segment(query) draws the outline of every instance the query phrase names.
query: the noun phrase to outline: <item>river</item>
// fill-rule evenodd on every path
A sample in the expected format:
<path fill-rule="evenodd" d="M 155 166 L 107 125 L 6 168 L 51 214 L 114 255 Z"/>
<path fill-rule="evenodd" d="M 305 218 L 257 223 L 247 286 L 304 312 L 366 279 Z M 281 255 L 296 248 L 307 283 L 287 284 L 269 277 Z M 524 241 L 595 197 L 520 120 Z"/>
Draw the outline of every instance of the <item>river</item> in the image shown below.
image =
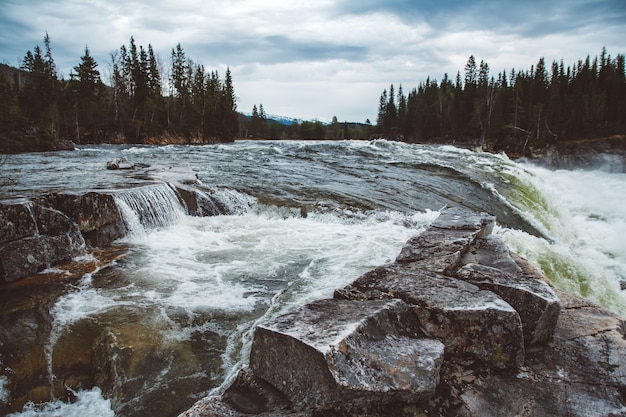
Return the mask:
<path fill-rule="evenodd" d="M 105 399 L 99 386 L 71 386 L 71 404 L 54 397 L 44 404 L 28 404 L 10 416 L 175 416 L 207 393 L 218 392 L 247 359 L 254 324 L 312 300 L 332 296 L 333 290 L 349 283 L 361 274 L 394 259 L 405 242 L 435 219 L 443 206 L 461 206 L 497 215 L 496 233 L 502 235 L 511 248 L 541 269 L 553 285 L 587 297 L 626 317 L 626 292 L 619 288 L 626 275 L 626 174 L 603 171 L 552 171 L 496 155 L 447 146 L 421 146 L 378 140 L 374 141 L 238 141 L 233 144 L 209 146 L 79 146 L 75 152 L 10 155 L 0 169 L 2 200 L 18 200 L 49 192 L 83 192 L 87 190 L 118 190 L 117 202 L 133 232 L 113 246 L 120 254 L 95 270 L 63 284 L 50 303 L 51 329 L 43 347 L 50 386 L 62 380 L 57 358 L 106 333 L 126 347 L 124 374 L 118 377 L 125 388 Z M 167 183 L 194 179 L 212 188 L 230 214 L 211 217 L 187 217 L 175 203 Z M 0 354 L 0 404 L 13 401 L 10 360 Z M 132 171 L 106 171 L 106 162 L 123 156 L 142 167 Z M 142 212 L 147 204 L 155 210 L 148 217 Z M 137 395 L 125 395 L 131 385 Z M 17 302 L 1 299 L 2 306 Z"/>

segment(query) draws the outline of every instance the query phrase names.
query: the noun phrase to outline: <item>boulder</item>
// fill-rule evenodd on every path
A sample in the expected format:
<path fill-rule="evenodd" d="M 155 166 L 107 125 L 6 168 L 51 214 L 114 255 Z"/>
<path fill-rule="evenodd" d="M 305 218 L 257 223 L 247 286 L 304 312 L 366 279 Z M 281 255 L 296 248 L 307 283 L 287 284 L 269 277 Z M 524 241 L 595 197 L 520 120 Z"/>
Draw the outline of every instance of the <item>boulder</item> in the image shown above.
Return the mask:
<path fill-rule="evenodd" d="M 255 332 L 250 357 L 250 367 L 254 374 L 278 388 L 292 403 L 295 409 L 359 409 L 398 402 L 419 402 L 433 395 L 438 381 L 438 373 L 443 357 L 444 347 L 439 341 L 417 337 L 418 324 L 409 306 L 398 300 L 378 301 L 359 301 L 327 299 L 311 303 L 294 312 L 280 316 L 263 325 L 258 326 Z"/>
<path fill-rule="evenodd" d="M 83 253 L 85 249 L 85 243 L 75 224 L 62 212 L 35 204 L 27 203 L 22 205 L 2 206 L 1 215 L 11 226 L 6 226 L 10 236 L 17 239 L 0 244 L 0 279 L 4 282 L 11 282 L 36 273 L 53 265 L 67 261 Z M 32 224 L 28 222 L 29 215 L 32 220 Z"/>
<path fill-rule="evenodd" d="M 473 284 L 484 290 L 488 290 L 498 295 L 513 307 L 519 313 L 523 329 L 524 339 L 526 346 L 541 344 L 549 341 L 552 337 L 561 308 L 561 304 L 559 299 L 551 288 L 544 282 L 537 279 L 519 274 L 514 275 L 492 267 L 475 264 L 467 264 L 455 272 L 455 276 Z"/>
<path fill-rule="evenodd" d="M 122 237 L 126 234 L 126 228 L 114 198 L 113 194 L 98 192 L 88 192 L 83 194 L 57 193 L 47 195 L 38 200 L 39 203 L 48 207 L 52 207 L 64 213 L 76 223 L 87 244 L 91 247 L 105 246 Z"/>
<path fill-rule="evenodd" d="M 521 267 L 512 256 L 507 245 L 501 236 L 495 235 L 490 235 L 477 239 L 470 248 L 466 251 L 462 261 L 462 265 L 473 263 L 492 267 L 510 274 L 518 274 L 523 273 Z"/>
<path fill-rule="evenodd" d="M 5 204 L 0 202 L 0 245 L 9 242 L 35 235 L 36 231 L 36 225 L 33 210 L 32 203 Z"/>
<path fill-rule="evenodd" d="M 524 360 L 524 342 L 519 314 L 507 303 L 491 291 L 483 291 L 476 286 L 457 279 L 425 270 L 411 269 L 396 265 L 384 267 L 380 267 L 361 276 L 351 286 L 364 293 L 375 291 L 399 299 L 413 306 L 423 331 L 430 337 L 436 338 L 444 343 L 447 357 L 452 360 L 475 361 L 482 366 L 499 369 L 516 368 L 522 365 Z"/>
<path fill-rule="evenodd" d="M 107 162 L 106 167 L 109 170 L 127 170 L 134 169 L 135 165 L 126 158 L 124 157 L 113 160 Z"/>
<path fill-rule="evenodd" d="M 510 252 L 500 237 L 490 235 L 493 222 L 492 216 L 468 214 L 462 210 L 444 210 L 439 219 L 419 236 L 410 240 L 395 263 L 368 272 L 346 287 L 335 291 L 335 301 L 327 300 L 312 303 L 292 313 L 281 316 L 256 329 L 249 368 L 245 368 L 223 395 L 204 398 L 181 417 L 257 415 L 267 417 L 347 416 L 351 417 L 480 416 L 626 416 L 626 322 L 615 315 L 582 299 L 552 288 L 543 281 L 542 275 L 525 260 Z M 443 348 L 444 360 L 434 353 Z M 434 393 L 430 384 L 434 378 L 437 385 Z M 440 340 L 438 349 L 432 339 Z"/>
<path fill-rule="evenodd" d="M 423 233 L 410 239 L 402 249 L 396 260 L 397 263 L 410 264 L 417 268 L 431 270 L 437 272 L 444 272 L 456 268 L 460 263 L 468 248 L 479 238 L 489 235 L 492 231 L 495 224 L 495 217 L 485 214 L 477 214 L 462 209 L 452 208 L 444 210 L 436 220 Z"/>
<path fill-rule="evenodd" d="M 610 312 L 576 296 L 556 291 L 563 303 L 563 307 L 555 332 L 553 341 L 543 350 L 529 354 L 524 368 L 518 373 L 487 375 L 480 376 L 470 385 L 463 388 L 460 395 L 463 411 L 462 415 L 469 417 L 522 415 L 530 417 L 557 416 L 583 417 L 590 416 L 626 416 L 626 345 L 624 321 Z"/>

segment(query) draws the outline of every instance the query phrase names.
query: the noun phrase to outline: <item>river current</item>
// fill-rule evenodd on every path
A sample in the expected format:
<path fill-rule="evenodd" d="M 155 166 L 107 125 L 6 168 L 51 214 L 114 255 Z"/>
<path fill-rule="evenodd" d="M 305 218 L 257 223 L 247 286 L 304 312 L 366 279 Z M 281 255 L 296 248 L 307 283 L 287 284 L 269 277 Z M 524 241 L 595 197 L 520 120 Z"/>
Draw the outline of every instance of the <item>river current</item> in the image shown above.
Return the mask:
<path fill-rule="evenodd" d="M 71 405 L 53 397 L 46 404 L 29 404 L 11 416 L 175 416 L 206 394 L 219 391 L 246 361 L 254 325 L 311 300 L 332 296 L 333 290 L 346 285 L 366 271 L 393 260 L 407 240 L 425 228 L 444 206 L 460 206 L 497 215 L 496 233 L 502 235 L 511 248 L 542 270 L 553 285 L 577 293 L 626 317 L 626 292 L 619 286 L 626 278 L 626 174 L 603 171 L 553 171 L 510 160 L 503 156 L 444 146 L 421 146 L 378 140 L 374 141 L 238 141 L 233 144 L 210 146 L 81 146 L 74 152 L 10 155 L 0 167 L 0 196 L 5 200 L 19 200 L 50 192 L 83 192 L 89 190 L 118 190 L 117 203 L 133 233 L 115 244 L 124 255 L 67 284 L 51 306 L 52 328 L 45 348 L 50 382 L 56 382 L 55 356 L 72 344 L 84 343 L 80 336 L 104 328 L 151 361 L 140 376 L 126 375 L 126 379 L 137 378 L 139 396 L 104 398 L 98 386 L 74 387 Z M 230 214 L 211 217 L 188 217 L 175 203 L 168 183 L 193 179 L 212 188 Z M 11 401 L 10 371 L 0 354 L 0 403 Z M 134 171 L 107 171 L 105 162 L 122 157 L 141 166 Z M 147 204 L 154 207 L 151 217 L 140 213 Z M 141 192 L 129 190 L 144 185 Z"/>

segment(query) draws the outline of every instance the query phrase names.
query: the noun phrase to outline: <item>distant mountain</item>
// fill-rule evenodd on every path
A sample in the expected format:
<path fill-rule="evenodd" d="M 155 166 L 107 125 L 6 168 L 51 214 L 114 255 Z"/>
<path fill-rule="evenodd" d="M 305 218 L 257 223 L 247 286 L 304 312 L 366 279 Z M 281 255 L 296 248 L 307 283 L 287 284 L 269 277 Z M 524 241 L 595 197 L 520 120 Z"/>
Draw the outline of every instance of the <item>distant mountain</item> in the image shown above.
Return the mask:
<path fill-rule="evenodd" d="M 301 119 L 293 118 L 285 116 L 276 115 L 270 114 L 266 114 L 266 119 L 269 120 L 277 122 L 283 125 L 288 126 L 293 124 L 294 120 L 299 124 L 300 124 L 304 121 Z M 251 118 L 252 114 L 251 112 L 242 112 L 241 114 L 245 116 L 247 118 Z"/>

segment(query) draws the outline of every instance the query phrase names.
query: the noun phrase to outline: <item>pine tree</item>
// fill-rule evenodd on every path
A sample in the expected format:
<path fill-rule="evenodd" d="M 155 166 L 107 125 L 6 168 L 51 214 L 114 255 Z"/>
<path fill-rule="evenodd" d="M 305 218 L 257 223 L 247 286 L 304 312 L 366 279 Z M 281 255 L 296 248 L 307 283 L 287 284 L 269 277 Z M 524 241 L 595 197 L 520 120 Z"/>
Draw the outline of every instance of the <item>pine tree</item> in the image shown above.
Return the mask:
<path fill-rule="evenodd" d="M 74 86 L 72 89 L 74 96 L 72 100 L 73 104 L 75 132 L 74 138 L 77 143 L 81 143 L 83 134 L 92 134 L 96 127 L 96 122 L 104 117 L 100 109 L 99 102 L 99 97 L 102 85 L 100 77 L 100 73 L 97 69 L 98 65 L 91 55 L 86 45 L 80 64 L 74 67 L 71 76 L 70 84 Z"/>
<path fill-rule="evenodd" d="M 50 38 L 47 33 L 44 38 L 45 54 L 38 45 L 34 48 L 34 52 L 28 51 L 23 60 L 22 69 L 28 73 L 25 86 L 21 91 L 20 102 L 21 111 L 37 126 L 43 129 L 43 135 L 50 140 L 56 139 L 58 135 L 58 83 L 55 63 L 52 57 Z"/>

